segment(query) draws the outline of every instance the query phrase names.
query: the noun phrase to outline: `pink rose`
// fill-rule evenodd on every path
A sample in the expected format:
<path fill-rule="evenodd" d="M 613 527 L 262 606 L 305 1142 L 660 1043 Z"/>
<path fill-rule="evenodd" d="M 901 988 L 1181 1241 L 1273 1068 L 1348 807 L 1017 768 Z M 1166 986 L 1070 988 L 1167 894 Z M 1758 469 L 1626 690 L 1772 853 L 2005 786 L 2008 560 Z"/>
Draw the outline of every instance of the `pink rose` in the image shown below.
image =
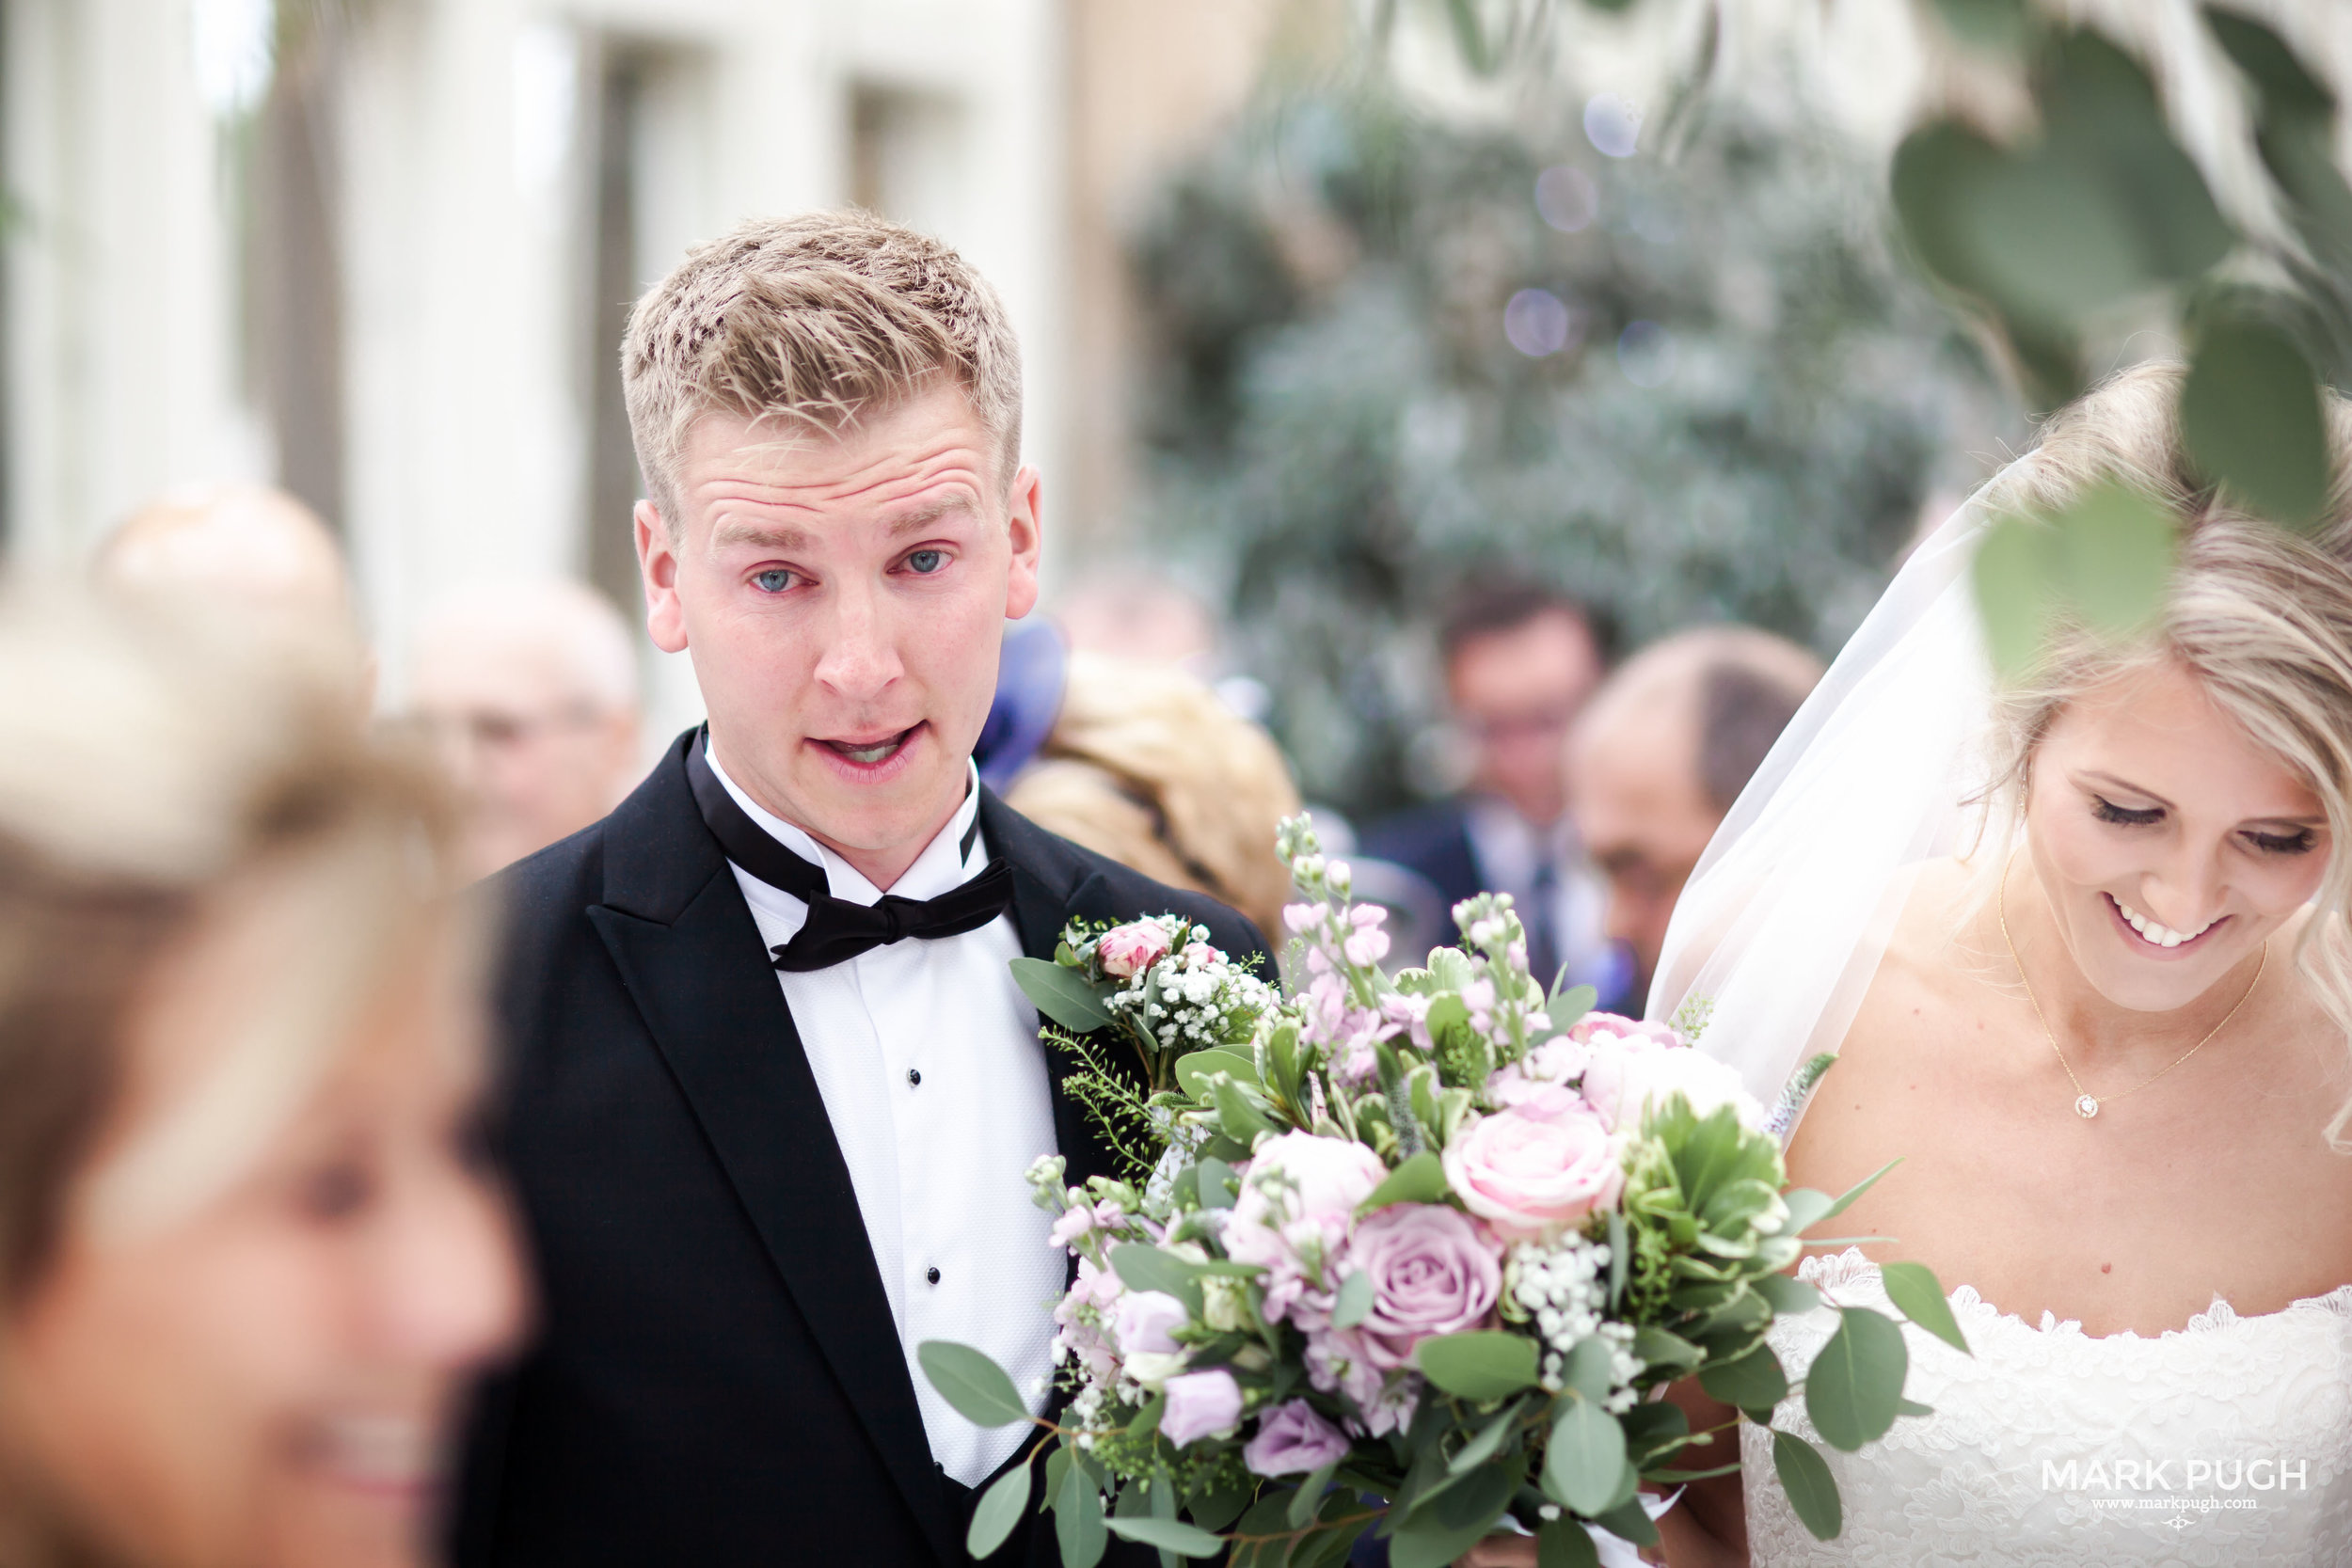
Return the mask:
<path fill-rule="evenodd" d="M 1589 1012 L 1569 1029 L 1566 1037 L 1582 1045 L 1599 1038 L 1646 1040 L 1661 1046 L 1677 1047 L 1684 1043 L 1676 1032 L 1665 1024 L 1630 1019 L 1604 1012 Z"/>
<path fill-rule="evenodd" d="M 1263 1417 L 1257 1434 L 1243 1449 L 1243 1462 L 1251 1472 L 1268 1477 L 1291 1474 L 1309 1474 L 1345 1456 L 1350 1446 L 1343 1433 L 1313 1410 L 1306 1401 L 1294 1399 Z"/>
<path fill-rule="evenodd" d="M 1642 1025 L 1639 1034 L 1596 1033 L 1585 1045 L 1589 1054 L 1581 1081 L 1583 1096 L 1612 1129 L 1629 1133 L 1638 1132 L 1644 1116 L 1679 1091 L 1702 1117 L 1723 1105 L 1731 1104 L 1743 1126 L 1760 1127 L 1764 1114 L 1761 1105 L 1748 1094 L 1737 1071 L 1708 1054 L 1677 1042 L 1671 1032 L 1654 1025 Z"/>
<path fill-rule="evenodd" d="M 1160 1291 L 1128 1291 L 1120 1298 L 1115 1316 L 1115 1331 L 1121 1354 L 1130 1355 L 1139 1353 L 1176 1354 L 1181 1350 L 1171 1332 L 1188 1322 L 1187 1310 L 1179 1299 Z"/>
<path fill-rule="evenodd" d="M 1407 1365 L 1414 1346 L 1422 1338 L 1470 1330 L 1486 1323 L 1499 1294 L 1501 1278 L 1497 1243 L 1459 1211 L 1438 1204 L 1395 1204 L 1377 1212 L 1358 1225 L 1347 1253 L 1350 1264 L 1372 1279 L 1374 1305 L 1358 1330 L 1369 1360 L 1391 1369 Z"/>
<path fill-rule="evenodd" d="M 1486 1087 L 1486 1099 L 1495 1105 L 1507 1108 L 1536 1095 L 1550 1085 L 1563 1084 L 1581 1075 L 1590 1058 L 1587 1047 L 1566 1037 L 1554 1037 L 1532 1047 L 1522 1059 L 1502 1067 L 1490 1075 Z"/>
<path fill-rule="evenodd" d="M 1241 1389 L 1228 1370 L 1217 1369 L 1173 1377 L 1165 1384 L 1166 1405 L 1158 1431 L 1180 1448 L 1205 1437 L 1226 1434 L 1238 1426 L 1244 1403 Z"/>
<path fill-rule="evenodd" d="M 1105 973 L 1122 980 L 1145 971 L 1168 954 L 1172 943 L 1166 928 L 1154 921 L 1138 921 L 1112 928 L 1096 940 L 1096 958 Z"/>
<path fill-rule="evenodd" d="M 1444 1151 L 1441 1160 L 1451 1187 L 1471 1212 L 1487 1220 L 1505 1240 L 1532 1240 L 1553 1234 L 1584 1219 L 1593 1210 L 1613 1204 L 1622 1189 L 1624 1144 L 1576 1093 L 1559 1085 L 1547 1085 L 1534 1089 L 1511 1108 L 1480 1119 L 1459 1133 Z"/>

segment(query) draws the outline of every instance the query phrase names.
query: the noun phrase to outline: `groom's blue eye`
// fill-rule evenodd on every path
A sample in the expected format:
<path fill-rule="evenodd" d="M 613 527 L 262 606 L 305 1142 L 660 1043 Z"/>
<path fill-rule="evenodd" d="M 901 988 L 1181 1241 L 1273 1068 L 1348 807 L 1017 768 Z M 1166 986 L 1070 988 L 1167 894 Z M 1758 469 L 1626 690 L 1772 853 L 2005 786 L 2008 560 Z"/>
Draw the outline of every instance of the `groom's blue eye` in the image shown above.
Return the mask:
<path fill-rule="evenodd" d="M 787 590 L 792 584 L 795 574 L 787 569 L 772 568 L 757 573 L 753 580 L 764 593 L 780 594 Z"/>
<path fill-rule="evenodd" d="M 946 563 L 945 552 L 937 549 L 920 549 L 910 553 L 905 559 L 907 566 L 919 575 L 930 575 L 941 569 Z"/>

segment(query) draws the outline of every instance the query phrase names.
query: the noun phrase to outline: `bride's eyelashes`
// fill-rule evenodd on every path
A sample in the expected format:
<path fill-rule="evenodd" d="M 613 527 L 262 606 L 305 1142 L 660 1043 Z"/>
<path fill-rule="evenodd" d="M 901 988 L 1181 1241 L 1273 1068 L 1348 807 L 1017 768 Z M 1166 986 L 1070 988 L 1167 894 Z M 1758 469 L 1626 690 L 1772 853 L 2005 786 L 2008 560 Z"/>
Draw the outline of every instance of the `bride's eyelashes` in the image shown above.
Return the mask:
<path fill-rule="evenodd" d="M 2246 842 L 2262 852 L 2279 855 L 2302 855 L 2315 847 L 2316 835 L 2307 827 L 2285 834 L 2248 829 L 2242 835 Z M 2091 798 L 2093 816 L 2101 821 L 2119 826 L 2135 827 L 2151 826 L 2161 820 L 2165 814 L 2163 808 L 2125 808 L 2093 792 Z"/>
<path fill-rule="evenodd" d="M 2163 808 L 2136 809 L 2121 806 L 2095 793 L 2091 795 L 2093 815 L 2101 821 L 2122 826 L 2150 826 L 2161 820 L 2164 815 Z"/>
<path fill-rule="evenodd" d="M 2317 839 L 2311 829 L 2300 829 L 2292 833 L 2281 834 L 2249 831 L 2244 836 L 2258 848 L 2268 853 L 2286 855 L 2302 855 L 2314 847 Z"/>

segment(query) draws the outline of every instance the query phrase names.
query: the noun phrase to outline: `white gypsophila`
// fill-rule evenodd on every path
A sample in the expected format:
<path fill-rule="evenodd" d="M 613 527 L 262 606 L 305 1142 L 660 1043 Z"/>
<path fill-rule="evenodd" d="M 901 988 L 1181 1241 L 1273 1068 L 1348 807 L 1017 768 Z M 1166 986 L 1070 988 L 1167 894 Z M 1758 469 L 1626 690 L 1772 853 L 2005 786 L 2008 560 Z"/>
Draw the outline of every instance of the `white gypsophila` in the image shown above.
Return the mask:
<path fill-rule="evenodd" d="M 1146 1183 L 1142 1202 L 1143 1212 L 1155 1218 L 1165 1218 L 1173 1207 L 1173 1186 L 1178 1176 L 1192 1164 L 1200 1148 L 1204 1146 L 1210 1134 L 1207 1126 L 1177 1121 L 1171 1107 L 1152 1105 L 1148 1113 L 1153 1126 L 1168 1142 Z"/>
<path fill-rule="evenodd" d="M 1203 1049 L 1224 1044 L 1245 1032 L 1247 1025 L 1274 1003 L 1267 984 L 1233 964 L 1208 944 L 1205 927 L 1184 928 L 1176 917 L 1156 917 L 1168 926 L 1175 946 L 1158 962 L 1133 976 L 1107 999 L 1109 1006 L 1133 1017 L 1148 1035 L 1168 1048 Z"/>
<path fill-rule="evenodd" d="M 1510 1301 L 1535 1327 L 1543 1347 L 1539 1373 L 1542 1386 L 1550 1393 L 1561 1390 L 1567 1354 L 1582 1340 L 1597 1338 L 1611 1350 L 1611 1389 L 1603 1406 L 1614 1415 L 1630 1408 L 1638 1398 L 1630 1384 L 1645 1367 L 1631 1353 L 1632 1326 L 1605 1320 L 1609 1246 L 1571 1231 L 1553 1243 L 1523 1243 L 1514 1246 L 1506 1259 L 1503 1287 Z"/>

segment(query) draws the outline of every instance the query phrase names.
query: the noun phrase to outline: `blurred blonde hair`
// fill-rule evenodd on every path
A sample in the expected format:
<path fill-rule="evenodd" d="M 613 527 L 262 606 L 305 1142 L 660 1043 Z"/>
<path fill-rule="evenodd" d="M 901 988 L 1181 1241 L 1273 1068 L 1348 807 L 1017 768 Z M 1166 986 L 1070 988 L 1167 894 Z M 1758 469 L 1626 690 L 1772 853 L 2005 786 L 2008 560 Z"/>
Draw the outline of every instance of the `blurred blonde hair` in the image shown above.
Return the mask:
<path fill-rule="evenodd" d="M 141 1004 L 151 971 L 230 890 L 262 883 L 288 957 L 277 982 L 253 998 L 238 1043 L 184 1101 L 93 1179 L 86 1219 L 103 1227 L 151 1223 L 194 1206 L 231 1180 L 326 1069 L 387 964 L 444 898 L 448 818 L 425 769 L 381 751 L 364 733 L 332 662 L 291 657 L 283 638 L 240 639 L 221 618 L 181 622 L 146 596 L 107 597 L 53 582 L 0 591 L 0 1299 L 22 1300 L 69 1223 L 65 1206 L 122 1077 L 124 1032 Z"/>
<path fill-rule="evenodd" d="M 949 245 L 866 212 L 847 210 L 749 220 L 693 251 L 633 307 L 622 348 L 624 391 L 634 444 L 648 491 L 674 537 L 684 524 L 677 506 L 676 470 L 694 423 L 712 412 L 787 420 L 823 434 L 837 431 L 869 409 L 887 411 L 944 378 L 965 391 L 984 429 L 999 444 L 999 485 L 1010 483 L 1020 451 L 1022 376 L 1018 341 L 994 290 Z"/>
<path fill-rule="evenodd" d="M 2020 825 L 2033 753 L 2063 706 L 2110 678 L 2169 659 L 2188 668 L 2223 712 L 2314 790 L 2329 825 L 2329 862 L 2296 953 L 2296 965 L 2352 1051 L 2352 404 L 2329 393 L 2325 410 L 2336 474 L 2324 517 L 2307 536 L 2294 534 L 2246 515 L 2195 474 L 2182 447 L 2175 410 L 2185 372 L 2176 364 L 2155 363 L 2125 371 L 2050 419 L 2036 447 L 1988 483 L 1981 499 L 1997 514 L 2028 516 L 2058 512 L 2103 482 L 2120 482 L 2162 506 L 2179 523 L 2179 556 L 2162 611 L 2151 634 L 2122 644 L 2073 624 L 2059 626 L 2030 671 L 2000 689 L 1989 753 L 1992 800 L 2008 840 Z M 2328 1125 L 2328 1137 L 2340 1148 L 2352 1110 L 2349 1100 Z"/>
<path fill-rule="evenodd" d="M 1279 750 L 1263 729 L 1234 714 L 1202 682 L 1172 667 L 1082 651 L 1072 654 L 1063 707 L 1037 762 L 1013 781 L 1007 802 L 1041 826 L 1162 882 L 1207 894 L 1241 911 L 1267 933 L 1276 933 L 1291 882 L 1273 843 L 1279 821 L 1299 810 L 1299 800 Z"/>

